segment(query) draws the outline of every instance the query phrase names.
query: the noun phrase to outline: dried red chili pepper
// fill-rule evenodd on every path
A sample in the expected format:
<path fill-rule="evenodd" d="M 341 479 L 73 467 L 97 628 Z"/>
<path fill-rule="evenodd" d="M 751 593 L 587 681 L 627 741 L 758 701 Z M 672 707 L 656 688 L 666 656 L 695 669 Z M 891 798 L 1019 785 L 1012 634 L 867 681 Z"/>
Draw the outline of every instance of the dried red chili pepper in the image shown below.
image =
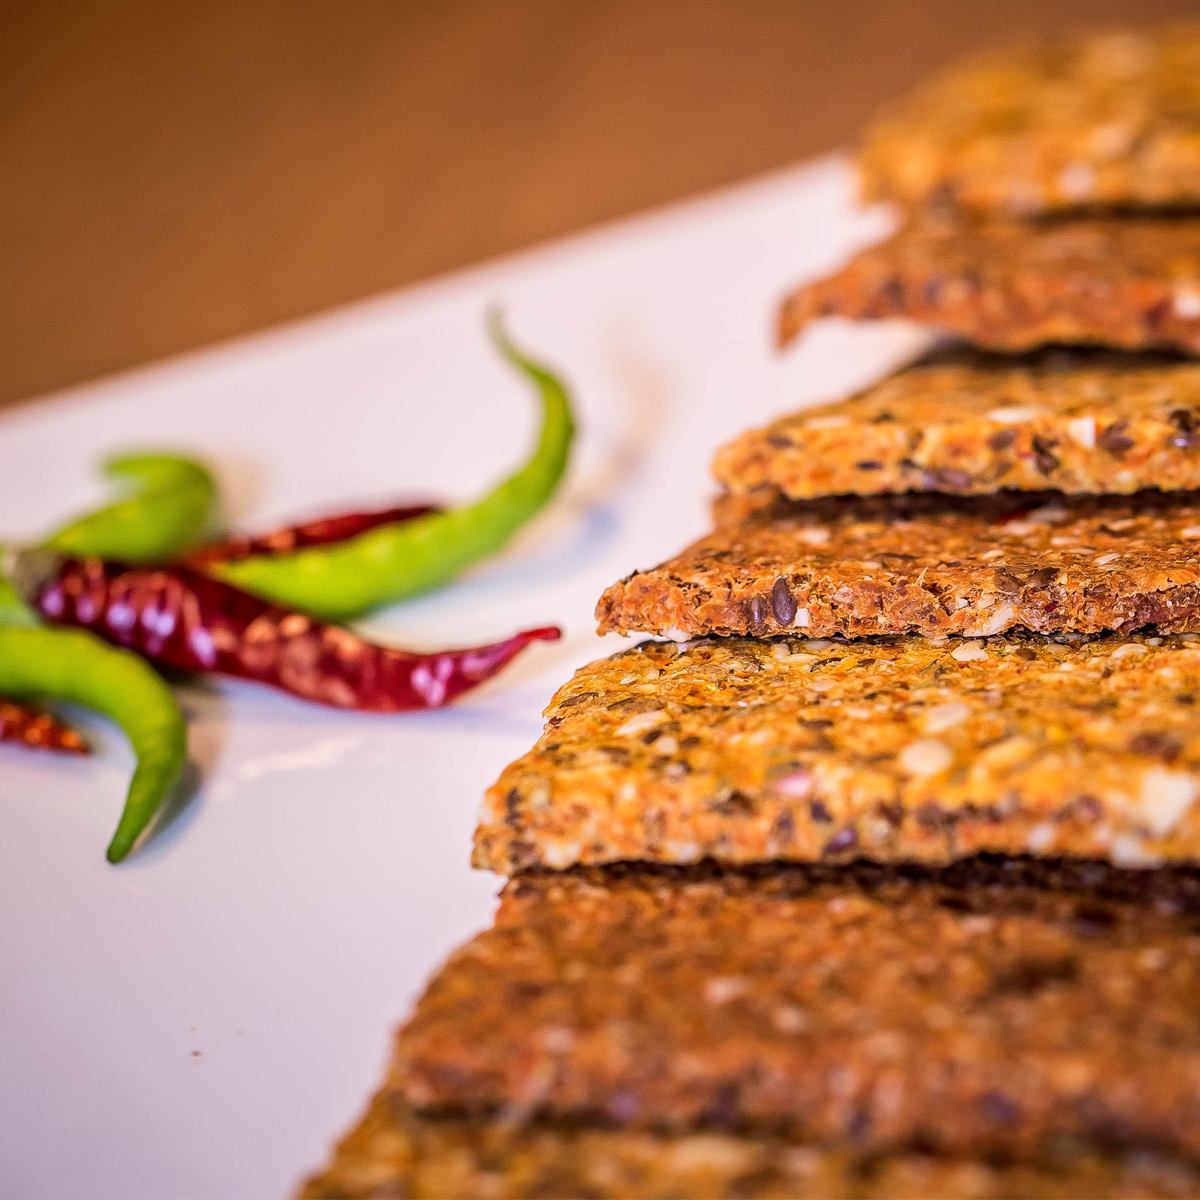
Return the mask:
<path fill-rule="evenodd" d="M 235 561 L 258 554 L 281 554 L 307 547 L 337 543 L 384 525 L 404 522 L 423 516 L 443 511 L 440 506 L 429 504 L 415 504 L 367 511 L 352 511 L 280 528 L 260 535 L 235 535 L 225 540 L 207 545 L 186 556 L 186 563 L 202 567 L 216 563 Z"/>
<path fill-rule="evenodd" d="M 82 755 L 90 754 L 90 748 L 81 735 L 52 714 L 33 709 L 21 704 L 0 700 L 0 741 L 15 742 L 30 748 Z"/>
<path fill-rule="evenodd" d="M 557 627 L 537 627 L 490 645 L 435 653 L 414 653 L 373 643 L 349 631 L 273 605 L 190 567 L 134 568 L 92 560 L 65 559 L 33 551 L 15 564 L 13 574 L 33 606 L 52 622 L 83 627 L 164 667 L 226 675 L 271 685 L 303 699 L 360 711 L 392 712 L 441 706 L 492 676 L 532 641 L 557 639 L 562 633 Z"/>

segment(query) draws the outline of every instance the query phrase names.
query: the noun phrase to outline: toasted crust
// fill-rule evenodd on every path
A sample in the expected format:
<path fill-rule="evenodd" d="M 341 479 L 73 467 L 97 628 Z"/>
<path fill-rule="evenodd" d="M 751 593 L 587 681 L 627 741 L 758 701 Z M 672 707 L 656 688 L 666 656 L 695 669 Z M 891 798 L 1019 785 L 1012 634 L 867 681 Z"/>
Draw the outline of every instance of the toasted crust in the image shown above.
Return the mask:
<path fill-rule="evenodd" d="M 1195 924 L 1200 911 L 1200 879 L 1192 871 L 1162 870 L 1136 875 L 1093 864 L 979 860 L 943 872 L 879 867 L 774 867 L 745 871 L 627 869 L 519 877 L 505 891 L 495 927 L 456 953 L 432 982 L 398 1039 L 381 1100 L 394 1111 L 465 1120 L 448 1140 L 470 1156 L 496 1149 L 501 1171 L 525 1150 L 564 1163 L 573 1149 L 617 1169 L 624 1149 L 641 1145 L 642 1170 L 670 1170 L 680 1135 L 741 1133 L 782 1151 L 789 1141 L 831 1152 L 834 1174 L 878 1154 L 910 1154 L 917 1146 L 945 1156 L 996 1157 L 1047 1167 L 1065 1143 L 1084 1154 L 1102 1147 L 1191 1157 L 1200 1141 L 1200 1028 L 1194 1016 L 1200 966 Z M 760 1148 L 733 1140 L 730 1166 L 765 1162 Z M 628 1185 L 622 1195 L 660 1195 L 659 1184 Z M 395 1142 L 384 1156 L 405 1169 L 405 1151 Z M 636 1141 L 638 1132 L 673 1135 L 671 1141 Z"/>
<path fill-rule="evenodd" d="M 1141 493 L 1133 497 L 1063 497 L 1024 492 L 990 497 L 953 497 L 934 494 L 765 504 L 754 495 L 734 499 L 733 510 L 745 520 L 724 525 L 658 567 L 630 575 L 605 591 L 595 611 L 601 632 L 651 634 L 679 638 L 717 634 L 769 635 L 800 630 L 810 636 L 865 636 L 899 633 L 989 635 L 1021 626 L 1038 632 L 1126 630 L 1153 625 L 1166 632 L 1200 632 L 1200 498 L 1195 493 Z"/>
<path fill-rule="evenodd" d="M 1152 34 L 1095 34 L 1039 47 L 1001 51 L 963 63 L 928 84 L 868 129 L 860 157 L 864 197 L 986 213 L 1033 214 L 1096 206 L 1120 207 L 1198 205 L 1200 194 L 1200 25 L 1181 25 Z"/>
<path fill-rule="evenodd" d="M 630 860 L 683 863 L 705 858 L 726 862 L 844 858 L 943 863 L 982 851 L 1108 858 L 1123 865 L 1200 859 L 1200 681 L 1200 643 L 1188 635 L 1161 639 L 1108 637 L 1066 646 L 1042 637 L 931 641 L 923 638 L 828 641 L 713 639 L 685 645 L 646 643 L 580 669 L 550 702 L 544 734 L 533 749 L 506 769 L 486 796 L 475 838 L 474 865 L 509 874 L 528 868 Z"/>
<path fill-rule="evenodd" d="M 946 329 L 984 348 L 1016 352 L 1051 343 L 1095 344 L 1130 350 L 1165 348 L 1200 351 L 1200 216 L 1171 218 L 1080 218 L 1036 224 L 997 222 L 978 224 L 917 223 L 907 226 L 880 245 L 862 251 L 834 275 L 802 287 L 784 300 L 779 315 L 779 339 L 783 345 L 817 317 L 838 316 L 859 320 L 906 319 Z"/>
<path fill-rule="evenodd" d="M 713 467 L 715 478 L 734 494 L 773 487 L 794 500 L 844 494 L 934 491 L 957 494 L 987 494 L 1004 489 L 1035 490 L 1052 488 L 1071 493 L 1130 493 L 1150 487 L 1172 490 L 1200 487 L 1200 365 L 1174 359 L 1101 352 L 1047 351 L 1022 360 L 959 349 L 902 371 L 851 398 L 784 416 L 766 427 L 746 433 L 717 454 Z"/>
<path fill-rule="evenodd" d="M 497 1121 L 424 1118 L 380 1095 L 337 1148 L 330 1164 L 302 1187 L 301 1200 L 461 1200 L 466 1197 L 495 1200 L 584 1196 L 601 1200 L 671 1200 L 683 1196 L 704 1200 L 724 1200 L 731 1195 L 753 1200 L 1108 1200 L 1190 1197 L 1200 1193 L 1200 1178 L 1192 1165 L 1157 1154 L 1076 1153 L 1048 1163 L 999 1165 L 979 1160 L 938 1158 L 923 1153 L 868 1159 L 847 1151 L 814 1150 L 778 1138 L 712 1133 L 666 1135 L 539 1123 L 525 1127 Z"/>

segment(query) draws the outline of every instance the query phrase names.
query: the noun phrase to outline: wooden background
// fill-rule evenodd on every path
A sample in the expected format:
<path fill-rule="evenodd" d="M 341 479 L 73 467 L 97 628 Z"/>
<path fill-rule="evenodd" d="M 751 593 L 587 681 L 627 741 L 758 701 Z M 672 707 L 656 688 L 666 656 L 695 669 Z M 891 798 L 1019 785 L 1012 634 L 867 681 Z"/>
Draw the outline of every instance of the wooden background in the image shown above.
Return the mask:
<path fill-rule="evenodd" d="M 963 49 L 1026 32 L 1200 14 L 1200 4 L 1181 0 L 908 0 L 334 0 L 0 1 L 0 403 L 320 309 L 782 165 L 847 142 L 878 104 Z"/>

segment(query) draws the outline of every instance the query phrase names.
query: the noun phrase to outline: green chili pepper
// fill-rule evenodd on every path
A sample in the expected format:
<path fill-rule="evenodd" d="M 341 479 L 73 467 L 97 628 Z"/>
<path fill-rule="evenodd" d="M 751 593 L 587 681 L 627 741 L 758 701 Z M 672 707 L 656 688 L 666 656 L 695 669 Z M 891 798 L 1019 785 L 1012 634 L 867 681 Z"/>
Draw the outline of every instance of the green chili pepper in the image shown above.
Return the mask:
<path fill-rule="evenodd" d="M 46 697 L 74 702 L 108 715 L 124 729 L 139 760 L 119 823 L 106 853 L 110 863 L 123 860 L 159 809 L 177 778 L 186 756 L 186 728 L 183 714 L 165 681 L 137 655 L 108 645 L 83 630 L 56 629 L 0 629 L 0 693 L 17 701 Z"/>
<path fill-rule="evenodd" d="M 132 495 L 63 526 L 44 543 L 48 548 L 75 557 L 92 557 L 134 563 L 158 562 L 170 559 L 204 539 L 215 527 L 217 490 L 212 475 L 200 462 L 170 454 L 122 454 L 106 461 L 103 468 L 109 478 L 134 486 Z"/>
<path fill-rule="evenodd" d="M 375 608 L 446 583 L 474 563 L 500 550 L 520 527 L 542 508 L 554 493 L 566 469 L 574 431 L 570 401 L 564 385 L 555 375 L 517 350 L 508 339 L 497 315 L 489 322 L 494 343 L 502 355 L 537 386 L 542 400 L 542 425 L 538 446 L 526 465 L 492 491 L 471 505 L 377 528 L 334 545 L 308 548 L 281 555 L 255 556 L 213 566 L 212 573 L 263 598 L 327 621 L 346 621 Z"/>

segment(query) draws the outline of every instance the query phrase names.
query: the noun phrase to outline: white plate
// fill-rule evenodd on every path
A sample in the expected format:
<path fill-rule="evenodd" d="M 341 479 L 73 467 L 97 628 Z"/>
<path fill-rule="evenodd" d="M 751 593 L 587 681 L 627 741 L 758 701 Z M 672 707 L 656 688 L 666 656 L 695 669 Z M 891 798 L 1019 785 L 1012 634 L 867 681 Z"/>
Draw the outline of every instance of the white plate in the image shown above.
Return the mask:
<path fill-rule="evenodd" d="M 0 537 L 31 536 L 105 494 L 93 471 L 104 452 L 133 445 L 182 445 L 216 463 L 238 521 L 250 527 L 394 494 L 471 497 L 524 453 L 535 424 L 530 395 L 488 348 L 481 319 L 487 304 L 502 303 L 517 342 L 561 367 L 576 391 L 582 432 L 568 489 L 513 549 L 460 583 L 384 614 L 373 623 L 407 645 L 461 644 L 552 621 L 566 627 L 565 641 L 532 649 L 492 684 L 446 712 L 383 718 L 327 712 L 251 686 L 187 687 L 192 756 L 205 782 L 169 828 L 126 865 L 108 867 L 102 853 L 119 811 L 131 758 L 118 732 L 89 721 L 99 755 L 75 762 L 0 748 L 0 1060 L 0 1188 L 6 1196 L 236 1197 L 287 1194 L 359 1112 L 381 1074 L 392 1030 L 446 952 L 489 922 L 498 880 L 468 870 L 470 835 L 483 788 L 539 735 L 541 708 L 574 668 L 610 649 L 594 636 L 591 610 L 603 587 L 634 567 L 653 564 L 705 528 L 710 452 L 727 437 L 778 412 L 865 381 L 916 344 L 911 330 L 823 328 L 785 357 L 770 350 L 771 304 L 789 283 L 823 270 L 884 227 L 882 214 L 854 211 L 845 166 L 834 159 L 285 329 L 60 395 L 0 419 Z"/>

